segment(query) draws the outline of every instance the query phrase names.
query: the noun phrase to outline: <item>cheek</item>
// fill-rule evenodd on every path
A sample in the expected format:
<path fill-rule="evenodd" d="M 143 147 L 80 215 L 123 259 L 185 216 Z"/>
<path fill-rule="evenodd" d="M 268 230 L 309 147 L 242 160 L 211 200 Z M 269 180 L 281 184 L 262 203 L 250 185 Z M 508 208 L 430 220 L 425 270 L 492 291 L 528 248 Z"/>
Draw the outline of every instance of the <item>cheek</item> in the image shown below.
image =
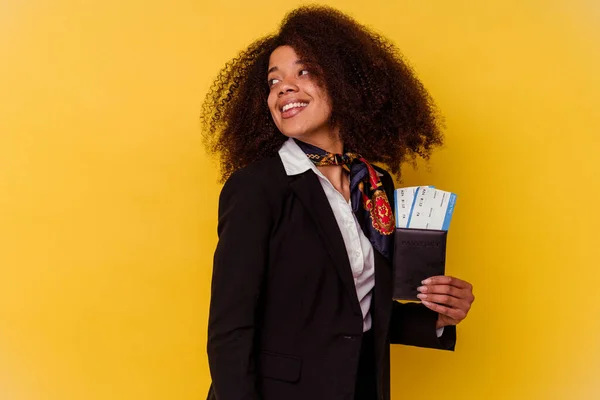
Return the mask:
<path fill-rule="evenodd" d="M 328 120 L 331 114 L 331 104 L 328 97 L 326 96 L 320 96 L 319 99 L 319 110 L 318 108 L 320 119 L 327 120 Z"/>
<path fill-rule="evenodd" d="M 322 112 L 328 115 L 331 113 L 331 102 L 328 93 L 323 89 L 315 85 L 313 89 L 314 96 L 315 100 L 318 100 Z"/>
<path fill-rule="evenodd" d="M 270 93 L 267 99 L 267 104 L 270 111 L 273 114 L 275 110 L 275 106 L 276 104 L 277 98 L 271 94 Z"/>
<path fill-rule="evenodd" d="M 281 118 L 280 114 L 276 108 L 277 98 L 278 97 L 274 96 L 269 95 L 267 99 L 267 104 L 271 117 L 272 120 L 278 128 L 280 128 L 281 122 L 280 120 Z"/>

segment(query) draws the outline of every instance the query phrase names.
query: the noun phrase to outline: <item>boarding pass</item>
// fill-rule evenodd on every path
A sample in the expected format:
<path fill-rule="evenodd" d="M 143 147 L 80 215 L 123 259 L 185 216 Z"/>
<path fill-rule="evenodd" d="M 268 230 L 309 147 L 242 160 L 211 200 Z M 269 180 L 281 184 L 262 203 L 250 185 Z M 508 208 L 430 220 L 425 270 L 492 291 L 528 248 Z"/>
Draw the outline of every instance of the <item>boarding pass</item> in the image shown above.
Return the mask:
<path fill-rule="evenodd" d="M 456 202 L 457 197 L 455 193 L 439 190 L 432 186 L 415 186 L 411 187 L 399 188 L 395 190 L 395 202 L 396 228 L 409 228 L 418 229 L 441 230 L 447 231 L 449 228 Z"/>

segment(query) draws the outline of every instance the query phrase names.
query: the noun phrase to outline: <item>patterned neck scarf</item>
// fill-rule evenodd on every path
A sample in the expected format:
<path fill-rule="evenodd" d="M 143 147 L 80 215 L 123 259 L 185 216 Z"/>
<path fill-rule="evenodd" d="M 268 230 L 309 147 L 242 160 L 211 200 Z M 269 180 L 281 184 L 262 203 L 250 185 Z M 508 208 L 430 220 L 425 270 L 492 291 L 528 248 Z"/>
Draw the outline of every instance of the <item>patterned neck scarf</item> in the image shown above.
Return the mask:
<path fill-rule="evenodd" d="M 322 149 L 295 139 L 296 143 L 313 163 L 317 166 L 328 166 L 335 165 L 342 166 L 350 175 L 350 196 L 353 211 L 365 235 L 369 240 L 374 248 L 390 261 L 392 257 L 393 243 L 393 234 L 395 228 L 395 221 L 393 212 L 382 184 L 376 171 L 361 155 L 351 152 L 340 154 L 329 153 Z"/>

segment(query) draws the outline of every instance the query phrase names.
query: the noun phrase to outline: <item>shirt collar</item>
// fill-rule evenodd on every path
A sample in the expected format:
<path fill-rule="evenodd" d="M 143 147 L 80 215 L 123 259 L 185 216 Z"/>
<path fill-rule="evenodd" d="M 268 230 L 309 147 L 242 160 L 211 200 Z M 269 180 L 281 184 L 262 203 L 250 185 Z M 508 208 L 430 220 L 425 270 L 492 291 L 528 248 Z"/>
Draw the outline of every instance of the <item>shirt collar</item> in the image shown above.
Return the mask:
<path fill-rule="evenodd" d="M 289 176 L 303 173 L 309 170 L 313 170 L 319 177 L 326 178 L 309 159 L 301 148 L 296 143 L 293 138 L 289 138 L 282 146 L 278 152 L 284 166 L 287 175 Z M 383 174 L 376 170 L 377 176 L 382 178 Z"/>
<path fill-rule="evenodd" d="M 293 138 L 289 138 L 282 146 L 278 152 L 284 166 L 287 176 L 301 174 L 309 170 L 313 170 L 317 175 L 322 176 L 321 172 L 316 167 L 309 159 L 299 146 L 296 143 Z"/>

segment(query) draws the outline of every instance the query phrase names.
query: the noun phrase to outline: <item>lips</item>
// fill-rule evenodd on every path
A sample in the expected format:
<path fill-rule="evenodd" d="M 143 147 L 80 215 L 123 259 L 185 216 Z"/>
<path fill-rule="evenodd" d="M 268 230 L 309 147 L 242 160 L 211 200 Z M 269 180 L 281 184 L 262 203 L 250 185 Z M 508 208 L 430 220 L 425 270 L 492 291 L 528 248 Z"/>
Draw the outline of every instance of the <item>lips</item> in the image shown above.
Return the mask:
<path fill-rule="evenodd" d="M 284 119 L 292 118 L 301 112 L 307 107 L 309 103 L 307 101 L 303 101 L 294 99 L 289 99 L 291 100 L 286 101 L 282 104 L 280 109 L 283 120 Z"/>

